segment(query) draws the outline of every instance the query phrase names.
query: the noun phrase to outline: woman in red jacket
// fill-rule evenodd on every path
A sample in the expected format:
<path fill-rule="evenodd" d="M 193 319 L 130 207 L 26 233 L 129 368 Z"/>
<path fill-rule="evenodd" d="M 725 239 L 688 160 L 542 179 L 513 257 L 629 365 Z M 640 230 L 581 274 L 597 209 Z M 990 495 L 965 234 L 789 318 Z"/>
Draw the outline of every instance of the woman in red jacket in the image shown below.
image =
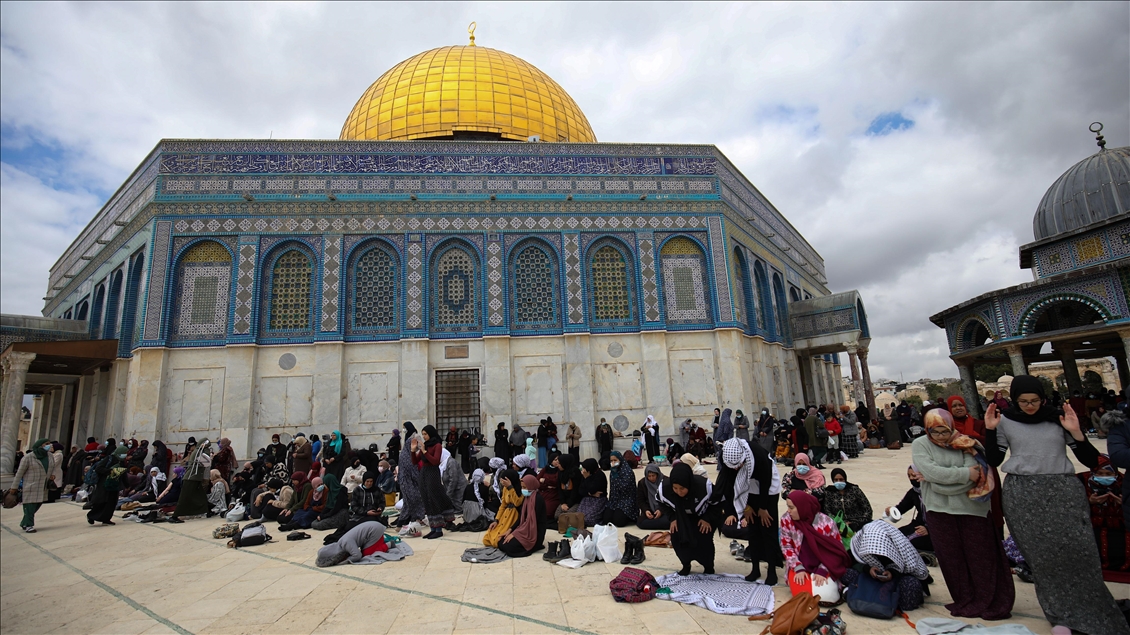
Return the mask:
<path fill-rule="evenodd" d="M 417 440 L 413 438 L 411 460 L 420 468 L 420 489 L 431 532 L 423 537 L 430 539 L 442 537 L 444 527 L 453 522 L 455 515 L 454 507 L 443 484 L 439 467 L 441 462 L 443 449 L 442 440 L 434 426 L 428 424 L 421 430 L 424 441 L 422 449 Z"/>

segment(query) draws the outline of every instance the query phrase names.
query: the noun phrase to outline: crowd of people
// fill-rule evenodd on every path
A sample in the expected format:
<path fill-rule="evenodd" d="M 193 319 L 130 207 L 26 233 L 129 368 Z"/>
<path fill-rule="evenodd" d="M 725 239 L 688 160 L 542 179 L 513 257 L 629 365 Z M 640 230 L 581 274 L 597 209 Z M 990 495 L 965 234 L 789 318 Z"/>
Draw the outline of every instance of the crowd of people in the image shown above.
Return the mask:
<path fill-rule="evenodd" d="M 998 620 L 1010 617 L 1015 595 L 1013 570 L 1024 570 L 1055 633 L 1130 633 L 1126 621 L 1104 583 L 1104 573 L 1130 572 L 1130 541 L 1120 468 L 1130 468 L 1130 430 L 1120 398 L 1097 419 L 1079 415 L 1070 400 L 1060 410 L 1035 377 L 1015 377 L 1010 400 L 991 401 L 979 420 L 959 395 L 914 411 L 890 404 L 871 417 L 866 406 L 812 406 L 786 419 L 762 410 L 755 420 L 730 409 L 718 409 L 706 427 L 687 419 L 677 427 L 679 436 L 660 443 L 658 422 L 649 416 L 631 438 L 631 450 L 613 449 L 618 433 L 603 419 L 594 429 L 598 456 L 581 459 L 582 430 L 573 421 L 560 428 L 548 417 L 530 434 L 520 425 L 497 424 L 492 457 L 485 456 L 486 439 L 476 430 L 438 429 L 405 422 L 382 447 L 354 448 L 340 430 L 323 437 L 298 433 L 284 445 L 279 435 L 241 466 L 228 440 L 191 439 L 177 455 L 161 441 L 89 441 L 82 449 L 41 438 L 19 462 L 15 483 L 22 485 L 23 531 L 34 532 L 38 506 L 66 495 L 85 504 L 89 524 L 113 525 L 117 509 L 144 522 L 183 522 L 189 518 L 218 516 L 278 523 L 279 531 L 326 530 L 325 545 L 341 542 L 340 554 L 353 553 L 373 526 L 397 530 L 400 538 L 439 539 L 448 531 L 482 532 L 482 543 L 516 559 L 540 552 L 551 563 L 569 556 L 564 529 L 609 525 L 667 534 L 685 576 L 697 565 L 706 574 L 715 572 L 717 534 L 731 541 L 730 554 L 752 565 L 746 581 L 774 585 L 782 580 L 794 594 L 804 591 L 833 604 L 865 577 L 898 587 L 900 611 L 918 609 L 934 582 L 928 567 L 938 567 L 953 600 L 945 607 L 956 617 Z M 857 458 L 879 438 L 889 450 L 910 444 L 909 487 L 899 502 L 883 501 L 878 508 L 843 467 L 827 468 Z M 1110 455 L 1100 454 L 1085 434 L 1091 429 L 1107 438 Z M 642 545 L 625 553 L 625 563 L 643 561 Z M 1068 451 L 1090 470 L 1076 475 Z M 550 528 L 562 531 L 563 539 L 545 544 Z M 705 465 L 717 464 L 714 480 Z M 914 513 L 901 527 L 894 521 Z"/>

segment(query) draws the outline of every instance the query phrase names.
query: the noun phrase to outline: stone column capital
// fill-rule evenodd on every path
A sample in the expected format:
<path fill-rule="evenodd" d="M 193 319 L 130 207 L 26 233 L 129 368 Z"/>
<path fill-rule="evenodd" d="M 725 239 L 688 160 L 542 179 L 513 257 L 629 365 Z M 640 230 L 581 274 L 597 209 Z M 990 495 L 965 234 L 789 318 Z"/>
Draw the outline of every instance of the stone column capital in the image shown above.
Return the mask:
<path fill-rule="evenodd" d="M 36 353 L 17 351 L 11 351 L 1 357 L 5 373 L 15 373 L 28 370 L 32 361 L 36 358 Z"/>
<path fill-rule="evenodd" d="M 1022 352 L 1021 346 L 1017 344 L 1005 345 L 1005 351 L 1010 355 L 1021 354 Z"/>

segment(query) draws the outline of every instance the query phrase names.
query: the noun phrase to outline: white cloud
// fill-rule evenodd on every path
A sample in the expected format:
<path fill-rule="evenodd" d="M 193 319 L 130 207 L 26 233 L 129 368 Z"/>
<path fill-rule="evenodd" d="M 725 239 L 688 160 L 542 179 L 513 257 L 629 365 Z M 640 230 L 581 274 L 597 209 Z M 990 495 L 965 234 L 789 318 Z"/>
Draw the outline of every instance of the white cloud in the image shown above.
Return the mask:
<path fill-rule="evenodd" d="M 46 270 L 100 204 L 88 192 L 108 197 L 160 138 L 336 138 L 346 115 L 367 86 L 392 65 L 424 49 L 466 42 L 466 23 L 478 21 L 477 43 L 516 54 L 550 74 L 578 101 L 602 141 L 715 143 L 778 207 L 825 258 L 832 290 L 861 289 L 875 336 L 871 358 L 877 376 L 952 374 L 941 331 L 927 321 L 929 314 L 986 291 L 1030 278 L 1017 267 L 1016 248 L 1031 239 L 1031 214 L 1050 181 L 1095 149 L 1085 126 L 1101 119 L 1111 145 L 1127 145 L 1130 134 L 1130 8 L 1126 3 L 682 4 L 73 4 L 6 4 L 0 31 L 0 124 L 4 142 L 3 309 L 34 313 L 45 290 Z M 863 134 L 875 116 L 893 111 L 916 123 L 878 138 Z M 32 258 L 14 228 L 44 237 Z M 19 198 L 19 219 L 8 203 Z"/>

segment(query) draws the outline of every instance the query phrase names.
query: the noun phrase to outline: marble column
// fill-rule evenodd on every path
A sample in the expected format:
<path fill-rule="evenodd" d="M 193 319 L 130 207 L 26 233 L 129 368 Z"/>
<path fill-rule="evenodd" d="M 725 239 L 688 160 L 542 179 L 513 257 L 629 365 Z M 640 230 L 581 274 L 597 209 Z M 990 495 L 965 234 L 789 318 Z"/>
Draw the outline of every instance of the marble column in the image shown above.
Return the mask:
<path fill-rule="evenodd" d="M 861 367 L 865 400 L 872 420 L 877 418 L 873 387 L 867 362 L 868 348 L 860 348 L 858 351 L 858 356 Z"/>
<path fill-rule="evenodd" d="M 1055 349 L 1062 363 L 1065 378 L 1067 382 L 1069 391 L 1073 392 L 1077 390 L 1082 392 L 1082 384 L 1073 350 L 1069 349 Z"/>
<path fill-rule="evenodd" d="M 977 390 L 973 363 L 957 363 L 961 381 L 963 395 L 970 410 L 979 417 L 983 416 L 980 405 L 980 401 Z"/>
<path fill-rule="evenodd" d="M 852 385 L 852 393 L 853 401 L 858 402 L 864 401 L 861 394 L 861 383 L 857 351 L 857 347 L 852 346 L 846 348 L 849 359 L 849 363 Z"/>
<path fill-rule="evenodd" d="M 33 353 L 12 351 L 4 356 L 2 364 L 4 372 L 2 419 L 0 419 L 0 474 L 9 475 L 14 472 L 14 462 L 18 437 L 21 409 L 27 373 L 30 364 L 37 356 Z"/>
<path fill-rule="evenodd" d="M 1020 345 L 1013 345 L 1005 347 L 1011 362 L 1013 376 L 1023 375 L 1027 375 L 1028 371 Z"/>
<path fill-rule="evenodd" d="M 1121 337 L 1124 348 L 1122 357 L 1114 356 L 1119 363 L 1118 367 L 1119 371 L 1121 386 L 1125 390 L 1130 384 L 1130 368 L 1127 362 L 1130 360 L 1130 331 L 1120 331 L 1119 334 Z"/>

